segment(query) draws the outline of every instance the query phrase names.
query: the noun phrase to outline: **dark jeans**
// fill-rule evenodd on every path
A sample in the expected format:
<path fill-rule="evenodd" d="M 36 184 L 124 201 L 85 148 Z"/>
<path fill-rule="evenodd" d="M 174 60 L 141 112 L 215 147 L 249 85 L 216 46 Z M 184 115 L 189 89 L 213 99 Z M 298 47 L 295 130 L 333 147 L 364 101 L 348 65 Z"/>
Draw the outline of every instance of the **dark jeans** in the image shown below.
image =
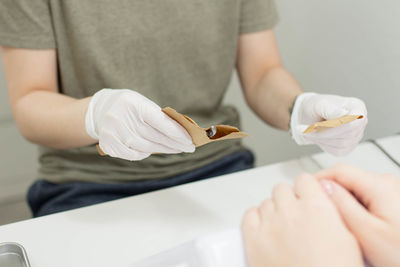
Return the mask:
<path fill-rule="evenodd" d="M 248 150 L 243 150 L 227 156 L 215 162 L 195 170 L 170 178 L 158 180 L 139 181 L 129 183 L 107 184 L 84 182 L 74 182 L 62 184 L 57 184 L 42 180 L 35 182 L 29 189 L 27 197 L 34 217 L 41 216 L 109 201 L 136 195 L 170 187 L 213 177 L 225 174 L 236 172 L 254 167 L 254 156 L 252 152 Z"/>

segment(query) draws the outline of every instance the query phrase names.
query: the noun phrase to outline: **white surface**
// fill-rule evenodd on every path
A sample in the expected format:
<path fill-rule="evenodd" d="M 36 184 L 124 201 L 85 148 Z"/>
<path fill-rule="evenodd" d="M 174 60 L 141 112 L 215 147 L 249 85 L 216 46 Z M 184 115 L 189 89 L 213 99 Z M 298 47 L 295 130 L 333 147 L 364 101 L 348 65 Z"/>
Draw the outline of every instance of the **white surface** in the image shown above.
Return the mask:
<path fill-rule="evenodd" d="M 128 266 L 140 259 L 160 252 L 206 234 L 238 226 L 245 210 L 253 205 L 259 204 L 265 197 L 269 196 L 273 186 L 280 182 L 291 182 L 295 176 L 303 171 L 302 164 L 297 161 L 291 161 L 247 171 L 138 196 L 110 202 L 86 208 L 30 220 L 0 227 L 0 242 L 11 241 L 21 243 L 27 251 L 32 267 L 44 267 L 105 266 Z"/>
<path fill-rule="evenodd" d="M 207 234 L 239 226 L 244 212 L 247 208 L 256 205 L 269 196 L 274 185 L 281 182 L 291 183 L 296 175 L 304 171 L 313 172 L 317 170 L 315 162 L 325 166 L 329 166 L 339 161 L 350 163 L 374 171 L 399 173 L 399 168 L 393 164 L 373 144 L 367 143 L 359 146 L 355 152 L 340 160 L 325 154 L 316 155 L 312 158 L 303 158 L 189 184 L 151 193 L 39 218 L 0 227 L 0 242 L 12 241 L 20 243 L 26 248 L 32 267 L 75 266 L 116 266 L 120 267 L 129 266 L 142 259 L 169 249 Z"/>
<path fill-rule="evenodd" d="M 400 164 L 400 135 L 396 135 L 388 137 L 375 140 L 396 162 Z"/>
<path fill-rule="evenodd" d="M 321 153 L 310 156 L 323 168 L 327 168 L 339 163 L 347 163 L 364 169 L 370 171 L 380 173 L 391 173 L 400 177 L 400 168 L 395 164 L 387 158 L 388 157 L 373 144 L 368 142 L 359 145 L 353 152 L 348 155 L 344 157 L 336 157 L 325 153 Z"/>
<path fill-rule="evenodd" d="M 247 267 L 243 245 L 241 230 L 238 226 L 237 228 L 230 229 L 215 233 L 211 233 L 184 244 L 148 258 L 132 265 L 132 267 Z"/>

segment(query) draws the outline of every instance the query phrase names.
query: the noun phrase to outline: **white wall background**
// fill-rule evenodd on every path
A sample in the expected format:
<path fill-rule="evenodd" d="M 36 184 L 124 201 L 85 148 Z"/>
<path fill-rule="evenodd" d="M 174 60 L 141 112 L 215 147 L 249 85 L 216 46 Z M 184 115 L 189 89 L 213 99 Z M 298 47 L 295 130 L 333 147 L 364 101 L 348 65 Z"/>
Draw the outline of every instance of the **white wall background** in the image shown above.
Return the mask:
<path fill-rule="evenodd" d="M 280 11 L 281 21 L 276 30 L 277 37 L 285 64 L 303 86 L 303 90 L 360 97 L 366 102 L 369 113 L 369 124 L 366 135 L 367 138 L 375 138 L 392 134 L 400 131 L 400 0 L 390 0 L 368 1 L 362 0 L 276 0 Z M 0 215 L 7 209 L 15 211 L 23 200 L 26 187 L 35 175 L 36 163 L 36 149 L 21 138 L 12 122 L 6 99 L 4 76 L 0 67 Z M 245 104 L 235 76 L 226 98 L 226 102 L 235 104 L 241 111 L 244 129 L 252 135 L 244 142 L 256 152 L 258 165 L 281 161 L 319 150 L 315 147 L 297 147 L 287 133 L 275 130 L 265 125 L 253 115 Z M 3 205 L 9 203 L 8 207 Z"/>

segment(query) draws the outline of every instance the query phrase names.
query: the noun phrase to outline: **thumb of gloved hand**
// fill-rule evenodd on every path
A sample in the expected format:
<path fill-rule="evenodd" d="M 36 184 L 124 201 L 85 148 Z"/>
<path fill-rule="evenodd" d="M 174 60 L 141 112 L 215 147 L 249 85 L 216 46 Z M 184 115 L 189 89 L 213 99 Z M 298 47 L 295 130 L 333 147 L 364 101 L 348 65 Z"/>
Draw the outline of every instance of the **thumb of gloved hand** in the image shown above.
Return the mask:
<path fill-rule="evenodd" d="M 99 141 L 100 148 L 107 154 L 113 157 L 129 160 L 141 160 L 148 157 L 153 153 L 165 153 L 169 154 L 185 152 L 194 152 L 195 147 L 189 134 L 182 126 L 163 112 L 159 106 L 152 101 L 137 92 L 127 89 L 103 89 L 96 93 L 91 99 L 86 116 L 86 129 L 88 134 L 93 138 Z"/>
<path fill-rule="evenodd" d="M 333 95 L 327 95 L 311 93 L 303 93 L 297 97 L 293 108 L 290 125 L 293 139 L 300 145 L 313 144 L 317 144 L 325 151 L 337 156 L 349 154 L 362 139 L 368 121 L 367 116 L 367 110 L 363 101 L 357 98 L 351 97 L 345 97 Z M 362 115 L 363 119 L 354 121 L 335 128 L 325 130 L 320 132 L 304 134 L 304 130 L 310 125 L 320 121 L 338 118 L 345 115 Z"/>

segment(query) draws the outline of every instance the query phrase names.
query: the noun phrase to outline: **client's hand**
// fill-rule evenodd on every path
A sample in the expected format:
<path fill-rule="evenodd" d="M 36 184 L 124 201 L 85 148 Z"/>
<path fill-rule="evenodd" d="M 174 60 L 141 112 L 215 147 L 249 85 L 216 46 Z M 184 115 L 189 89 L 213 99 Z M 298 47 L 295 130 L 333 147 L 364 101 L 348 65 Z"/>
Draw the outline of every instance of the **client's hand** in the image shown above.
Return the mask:
<path fill-rule="evenodd" d="M 340 212 L 346 224 L 358 241 L 367 260 L 375 267 L 381 267 L 400 266 L 400 179 L 390 175 L 379 175 L 371 173 L 346 165 L 340 165 L 323 171 L 317 174 L 323 185 Z"/>
<path fill-rule="evenodd" d="M 257 208 L 252 208 L 246 212 L 242 224 L 242 229 L 246 255 L 249 266 L 253 267 L 260 266 L 278 266 L 331 267 L 363 266 L 361 252 L 355 239 L 348 230 L 342 221 L 334 205 L 315 178 L 305 174 L 296 179 L 294 187 L 283 184 L 274 187 L 272 199 L 267 199 Z"/>

